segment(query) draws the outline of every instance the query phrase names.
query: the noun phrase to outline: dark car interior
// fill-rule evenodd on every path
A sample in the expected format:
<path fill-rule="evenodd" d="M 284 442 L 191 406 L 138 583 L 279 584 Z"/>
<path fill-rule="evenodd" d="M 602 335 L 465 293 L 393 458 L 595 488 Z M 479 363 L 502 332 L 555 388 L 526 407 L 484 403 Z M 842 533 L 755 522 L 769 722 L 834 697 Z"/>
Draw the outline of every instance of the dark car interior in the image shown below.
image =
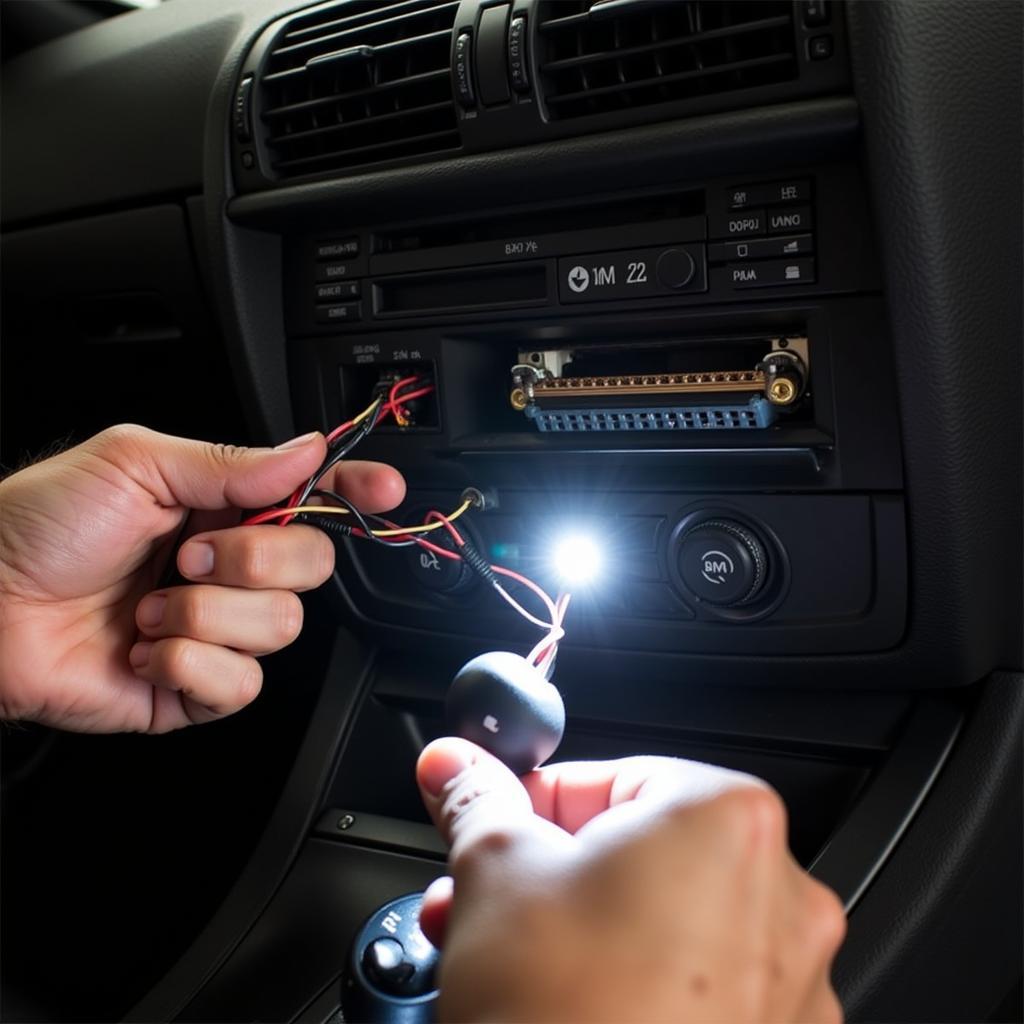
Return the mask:
<path fill-rule="evenodd" d="M 545 581 L 553 536 L 602 537 L 603 566 L 569 608 L 555 676 L 569 718 L 557 760 L 664 754 L 733 767 L 766 778 L 787 802 L 793 855 L 841 897 L 850 923 L 833 979 L 849 1021 L 1021 1021 L 1024 654 L 1022 596 L 1021 5 L 1011 2 L 820 0 L 154 0 L 147 3 L 4 0 L 2 114 L 2 463 L 6 472 L 123 421 L 179 435 L 242 444 L 272 444 L 352 418 L 383 385 L 412 376 L 434 389 L 363 441 L 358 455 L 398 466 L 409 491 L 393 518 L 407 526 L 476 487 L 488 500 L 461 520 L 478 550 Z M 5 1021 L 341 1021 L 341 980 L 356 933 L 377 909 L 444 873 L 445 850 L 420 803 L 412 767 L 425 742 L 445 733 L 444 695 L 459 666 L 484 650 L 526 651 L 536 632 L 460 568 L 340 538 L 334 579 L 306 598 L 306 626 L 296 645 L 266 660 L 263 695 L 228 720 L 161 736 L 68 734 L 18 722 L 3 726 L 1 1015 Z"/>

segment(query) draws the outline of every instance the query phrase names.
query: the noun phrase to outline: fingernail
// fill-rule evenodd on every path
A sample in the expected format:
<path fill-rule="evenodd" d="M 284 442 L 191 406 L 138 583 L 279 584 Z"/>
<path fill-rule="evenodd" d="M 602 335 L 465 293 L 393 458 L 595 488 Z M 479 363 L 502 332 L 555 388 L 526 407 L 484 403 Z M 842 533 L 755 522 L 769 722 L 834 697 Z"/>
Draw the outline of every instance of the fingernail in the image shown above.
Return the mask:
<path fill-rule="evenodd" d="M 139 626 L 145 628 L 155 628 L 162 622 L 167 598 L 165 594 L 151 594 L 142 600 L 138 607 L 136 619 Z"/>
<path fill-rule="evenodd" d="M 214 549 L 211 543 L 199 541 L 186 543 L 179 552 L 178 561 L 180 570 L 187 578 L 199 578 L 211 575 L 214 567 Z"/>
<path fill-rule="evenodd" d="M 475 756 L 472 748 L 460 741 L 441 740 L 435 742 L 427 747 L 421 756 L 418 774 L 419 783 L 430 796 L 437 797 L 446 784 L 475 763 Z"/>
<path fill-rule="evenodd" d="M 150 659 L 153 643 L 149 642 L 139 642 L 133 646 L 129 653 L 129 662 L 133 668 L 138 669 L 145 667 L 148 663 Z"/>
<path fill-rule="evenodd" d="M 315 431 L 292 439 L 275 447 L 274 451 L 283 451 L 295 449 L 308 445 L 312 442 L 320 435 Z"/>

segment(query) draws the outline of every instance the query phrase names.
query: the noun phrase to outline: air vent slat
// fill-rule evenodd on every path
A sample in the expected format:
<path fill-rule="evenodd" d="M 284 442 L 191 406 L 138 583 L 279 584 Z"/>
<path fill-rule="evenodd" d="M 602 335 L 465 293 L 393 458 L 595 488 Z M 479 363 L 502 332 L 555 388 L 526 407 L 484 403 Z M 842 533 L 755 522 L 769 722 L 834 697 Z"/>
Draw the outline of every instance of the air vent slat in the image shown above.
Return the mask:
<path fill-rule="evenodd" d="M 353 27 L 378 21 L 381 5 L 376 4 L 369 10 L 335 19 L 308 27 L 293 30 L 286 33 L 283 37 L 284 41 L 308 36 L 314 33 L 324 33 L 345 26 Z M 423 8 L 423 0 L 405 0 L 405 2 L 396 3 L 391 6 L 390 10 L 396 13 L 395 21 L 401 12 L 408 9 L 414 10 Z M 457 6 L 458 0 L 452 0 L 452 3 L 444 6 Z"/>
<path fill-rule="evenodd" d="M 628 48 L 616 48 L 614 54 L 615 59 L 620 61 L 629 57 L 680 46 L 688 46 L 710 40 L 789 25 L 789 17 L 775 17 L 736 27 L 729 27 L 696 33 L 690 36 L 676 39 L 659 39 L 654 42 Z M 600 52 L 567 58 L 542 65 L 541 70 L 545 72 L 551 72 L 609 60 L 609 54 Z"/>
<path fill-rule="evenodd" d="M 329 51 L 344 48 L 349 41 L 365 42 L 372 39 L 374 29 L 384 28 L 390 31 L 397 27 L 395 23 L 403 23 L 415 20 L 426 20 L 429 15 L 451 9 L 453 14 L 457 4 L 447 4 L 437 7 L 413 12 L 388 21 L 380 21 L 308 40 L 274 50 L 271 56 L 273 60 L 288 59 L 295 55 L 311 49 Z M 403 44 L 413 42 L 421 36 L 400 40 Z"/>
<path fill-rule="evenodd" d="M 638 90 L 685 80 L 746 70 L 780 61 L 791 60 L 794 55 L 788 53 L 717 66 L 711 66 L 669 76 L 654 76 L 647 79 L 630 81 L 630 88 Z M 576 101 L 584 98 L 609 94 L 621 91 L 621 84 L 614 84 L 609 86 L 581 91 L 550 98 L 548 102 L 554 105 Z"/>
<path fill-rule="evenodd" d="M 563 17 L 558 17 L 547 21 L 540 26 L 540 32 L 549 33 L 559 29 L 588 24 L 590 20 L 588 11 L 581 13 Z"/>
<path fill-rule="evenodd" d="M 354 99 L 391 90 L 448 80 L 450 71 L 447 68 L 397 79 L 360 90 L 344 93 L 344 99 Z M 339 96 L 328 96 L 322 98 L 304 101 L 262 111 L 261 117 L 267 121 L 283 116 L 289 116 L 327 107 L 338 102 Z"/>
<path fill-rule="evenodd" d="M 351 122 L 328 126 L 268 139 L 267 144 L 271 146 L 312 137 L 323 136 L 372 127 L 381 123 L 408 116 L 408 111 L 400 110 L 395 112 L 362 118 Z M 417 108 L 417 113 L 441 110 L 450 104 L 442 102 Z"/>
<path fill-rule="evenodd" d="M 725 93 L 791 81 L 799 77 L 792 4 L 785 0 L 666 0 L 660 3 L 610 3 L 599 0 L 541 0 L 538 12 L 538 58 L 542 96 L 552 119 L 563 119 L 699 100 Z M 666 108 L 665 116 L 677 116 L 674 109 Z"/>
<path fill-rule="evenodd" d="M 453 27 L 458 7 L 456 0 L 344 0 L 318 7 L 285 22 L 271 44 L 257 84 L 257 120 L 270 169 L 279 178 L 347 169 L 387 160 L 457 149 L 461 143 L 452 88 L 450 57 Z"/>

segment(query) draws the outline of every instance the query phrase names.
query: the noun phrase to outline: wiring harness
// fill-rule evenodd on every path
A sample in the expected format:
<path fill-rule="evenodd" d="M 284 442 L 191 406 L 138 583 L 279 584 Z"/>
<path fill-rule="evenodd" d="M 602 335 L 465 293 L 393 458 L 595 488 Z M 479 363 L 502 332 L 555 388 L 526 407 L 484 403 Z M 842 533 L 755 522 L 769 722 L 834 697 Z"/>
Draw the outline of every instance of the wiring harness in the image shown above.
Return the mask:
<path fill-rule="evenodd" d="M 432 509 L 421 524 L 403 527 L 380 516 L 362 512 L 343 496 L 319 485 L 323 478 L 380 424 L 391 417 L 399 427 L 409 426 L 409 404 L 435 391 L 432 382 L 417 375 L 378 385 L 371 403 L 361 413 L 327 433 L 327 456 L 317 471 L 291 495 L 283 506 L 267 509 L 244 519 L 244 525 L 306 523 L 317 527 L 336 537 L 353 538 L 392 548 L 421 547 L 444 559 L 462 561 L 526 621 L 545 632 L 525 658 L 548 680 L 552 676 L 559 642 L 564 636 L 563 625 L 571 594 L 562 592 L 554 599 L 535 581 L 506 567 L 490 563 L 453 524 L 472 508 L 484 508 L 483 495 L 473 488 L 464 492 L 458 507 L 446 515 Z M 507 580 L 537 597 L 547 618 L 534 615 L 508 590 Z M 446 531 L 455 547 L 446 547 L 433 542 L 428 536 L 438 530 Z"/>

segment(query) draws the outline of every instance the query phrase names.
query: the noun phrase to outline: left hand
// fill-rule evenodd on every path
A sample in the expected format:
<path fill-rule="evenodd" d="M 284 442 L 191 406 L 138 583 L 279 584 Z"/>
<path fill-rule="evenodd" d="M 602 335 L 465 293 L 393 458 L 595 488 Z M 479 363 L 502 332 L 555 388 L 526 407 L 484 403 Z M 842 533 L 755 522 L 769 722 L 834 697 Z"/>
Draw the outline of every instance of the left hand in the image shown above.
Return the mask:
<path fill-rule="evenodd" d="M 175 438 L 133 425 L 108 429 L 75 448 L 15 474 L 0 483 L 0 716 L 81 731 L 159 733 L 231 714 L 256 698 L 263 676 L 257 658 L 293 642 L 302 627 L 302 605 L 295 593 L 321 585 L 334 569 L 334 546 L 321 531 L 305 525 L 238 527 L 241 510 L 279 503 L 319 468 L 327 452 L 323 436 L 314 433 L 274 449 L 237 448 Z M 367 512 L 381 512 L 401 503 L 405 483 L 395 469 L 374 463 L 352 462 L 339 465 L 323 482 Z M 178 570 L 197 585 L 155 589 L 185 520 L 193 533 L 177 552 Z"/>

